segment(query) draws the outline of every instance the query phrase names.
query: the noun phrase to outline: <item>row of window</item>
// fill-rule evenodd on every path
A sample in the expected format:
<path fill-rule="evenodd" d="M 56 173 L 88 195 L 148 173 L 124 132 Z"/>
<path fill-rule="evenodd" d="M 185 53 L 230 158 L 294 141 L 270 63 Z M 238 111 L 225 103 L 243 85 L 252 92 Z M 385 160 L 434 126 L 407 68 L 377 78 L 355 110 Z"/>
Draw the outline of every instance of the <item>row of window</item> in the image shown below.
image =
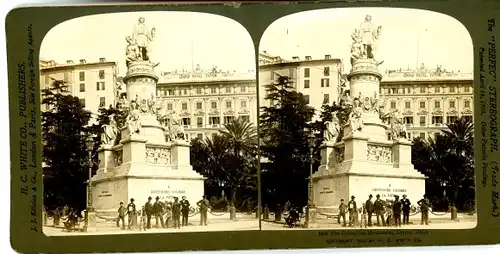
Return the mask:
<path fill-rule="evenodd" d="M 218 107 L 218 102 L 216 101 L 211 101 L 210 104 L 211 109 L 217 109 Z M 247 101 L 243 100 L 241 100 L 240 103 L 240 108 L 247 108 Z M 196 109 L 201 110 L 203 109 L 203 103 L 201 102 L 196 102 Z M 185 103 L 181 103 L 181 109 L 184 110 L 188 110 L 188 103 L 184 102 Z M 232 101 L 226 101 L 225 104 L 226 108 L 232 108 Z M 173 103 L 167 103 L 167 110 L 173 110 Z"/>
<path fill-rule="evenodd" d="M 420 138 L 425 140 L 428 137 L 432 135 L 435 138 L 438 134 L 439 132 L 430 133 L 420 132 L 419 133 L 417 132 L 411 133 L 413 132 L 408 132 L 408 139 L 410 139 L 410 140 L 414 138 L 420 137 Z"/>
<path fill-rule="evenodd" d="M 100 97 L 99 100 L 99 107 L 106 107 L 106 98 L 104 97 Z M 84 107 L 86 107 L 86 102 L 85 98 L 80 98 L 79 100 L 81 105 Z"/>
<path fill-rule="evenodd" d="M 195 127 L 199 128 L 214 127 L 219 127 L 218 125 L 222 124 L 221 123 L 221 117 L 218 116 L 208 117 L 208 125 L 205 125 L 204 121 L 204 117 L 196 117 L 196 125 L 192 125 L 191 120 L 189 117 L 181 119 L 181 124 L 185 127 Z M 233 121 L 236 118 L 233 116 L 224 116 L 223 118 L 224 124 L 227 124 Z M 240 115 L 242 116 L 238 116 L 245 122 L 249 122 L 250 120 L 249 116 L 247 115 Z"/>
<path fill-rule="evenodd" d="M 432 116 L 431 120 L 431 124 L 433 124 L 437 126 L 439 126 L 443 124 L 443 116 Z M 419 126 L 424 127 L 426 126 L 427 122 L 427 116 L 419 116 Z M 408 116 L 404 117 L 404 123 L 409 125 L 413 125 L 414 123 L 414 117 L 412 116 Z M 454 122 L 458 120 L 458 116 L 447 116 L 446 119 L 446 123 L 449 124 Z M 464 118 L 469 120 L 472 121 L 472 116 L 464 116 Z"/>
<path fill-rule="evenodd" d="M 324 67 L 323 70 L 323 76 L 327 77 L 328 76 L 330 75 L 330 67 Z M 304 68 L 304 78 L 309 78 L 310 76 L 310 68 Z"/>
<path fill-rule="evenodd" d="M 441 107 L 441 101 L 434 101 L 434 108 L 436 109 L 440 109 Z M 464 107 L 466 108 L 470 108 L 471 106 L 471 101 L 469 100 L 464 100 Z M 456 106 L 456 101 L 454 100 L 450 100 L 449 103 L 449 107 L 451 108 L 455 108 Z M 420 101 L 419 104 L 419 108 L 421 109 L 425 109 L 426 107 L 426 102 L 424 101 Z M 390 104 L 390 108 L 393 109 L 397 108 L 397 102 L 395 101 L 391 101 Z M 405 109 L 410 109 L 411 107 L 411 102 L 409 101 L 405 101 Z"/>
<path fill-rule="evenodd" d="M 173 96 L 175 95 L 175 91 L 174 89 L 170 89 L 158 88 L 157 91 L 157 96 L 161 97 L 162 96 Z M 189 95 L 189 89 L 183 88 L 185 89 L 179 89 L 178 95 Z M 199 87 L 195 89 L 195 94 L 201 95 L 204 94 L 204 88 Z M 236 89 L 233 89 L 233 87 L 226 87 L 225 89 L 225 93 L 227 94 L 229 93 L 236 92 Z M 218 94 L 218 90 L 217 87 L 211 87 L 210 90 L 210 94 Z M 240 87 L 240 92 L 242 93 L 246 93 L 247 89 L 245 86 L 241 86 L 243 87 Z"/>
<path fill-rule="evenodd" d="M 99 91 L 104 91 L 105 89 L 105 82 L 101 81 L 100 82 L 96 82 L 96 90 Z M 80 83 L 79 87 L 79 91 L 81 92 L 85 92 L 86 90 L 86 84 L 84 83 Z"/>
<path fill-rule="evenodd" d="M 79 74 L 79 81 L 85 81 L 86 77 L 86 72 L 84 71 L 80 71 Z M 98 78 L 102 80 L 103 79 L 105 79 L 105 70 L 99 70 L 98 73 Z"/>
<path fill-rule="evenodd" d="M 330 87 L 330 79 L 328 78 L 322 78 L 321 81 L 321 87 Z M 304 80 L 304 88 L 306 89 L 311 87 L 310 82 L 310 80 L 306 79 L 308 80 Z"/>
<path fill-rule="evenodd" d="M 321 103 L 325 104 L 329 104 L 330 102 L 330 94 L 323 94 L 323 102 Z M 304 95 L 304 98 L 307 104 L 311 103 L 310 102 L 310 96 L 308 95 Z"/>
<path fill-rule="evenodd" d="M 380 93 L 389 94 L 412 94 L 412 90 L 414 90 L 410 87 L 405 87 L 407 88 L 388 88 L 380 89 Z M 438 86 L 434 86 L 431 88 L 423 86 L 419 86 L 419 92 L 422 93 L 432 92 L 437 93 L 441 93 L 441 91 L 445 92 L 444 88 Z M 456 86 L 448 86 L 447 89 L 449 93 L 455 93 L 459 92 Z M 472 91 L 471 86 L 464 86 L 463 92 L 468 93 Z"/>

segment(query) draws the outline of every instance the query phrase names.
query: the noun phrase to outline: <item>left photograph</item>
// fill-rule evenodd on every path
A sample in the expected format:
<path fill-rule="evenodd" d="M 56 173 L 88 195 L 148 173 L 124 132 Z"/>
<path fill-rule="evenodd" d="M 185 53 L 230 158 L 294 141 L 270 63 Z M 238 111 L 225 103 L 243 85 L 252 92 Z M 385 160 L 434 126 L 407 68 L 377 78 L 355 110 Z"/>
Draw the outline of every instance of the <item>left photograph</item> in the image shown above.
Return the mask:
<path fill-rule="evenodd" d="M 86 16 L 66 21 L 52 28 L 44 38 L 40 51 L 40 97 L 43 147 L 42 160 L 44 197 L 43 202 L 44 233 L 48 236 L 191 232 L 259 230 L 257 211 L 258 184 L 257 179 L 257 111 L 255 50 L 251 37 L 245 28 L 234 20 L 217 15 L 185 12 L 130 12 Z"/>

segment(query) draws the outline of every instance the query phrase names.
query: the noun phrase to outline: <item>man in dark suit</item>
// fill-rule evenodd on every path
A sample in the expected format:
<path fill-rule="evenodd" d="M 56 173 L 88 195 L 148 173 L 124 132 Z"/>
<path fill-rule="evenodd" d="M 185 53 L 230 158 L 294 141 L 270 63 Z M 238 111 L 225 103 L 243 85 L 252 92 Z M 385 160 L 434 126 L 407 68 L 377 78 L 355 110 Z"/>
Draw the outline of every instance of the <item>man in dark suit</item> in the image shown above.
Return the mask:
<path fill-rule="evenodd" d="M 425 194 L 423 197 L 424 198 L 417 202 L 417 203 L 420 207 L 421 212 L 422 214 L 421 221 L 421 225 L 425 224 L 428 225 L 428 214 L 430 206 L 430 201 Z"/>
<path fill-rule="evenodd" d="M 351 196 L 351 200 L 348 202 L 349 218 L 349 226 L 356 226 L 357 220 L 357 205 L 355 200 L 355 196 Z"/>
<path fill-rule="evenodd" d="M 145 211 L 147 218 L 147 229 L 150 229 L 151 227 L 151 218 L 154 213 L 153 205 L 151 203 L 152 197 L 148 197 L 148 202 L 146 202 L 145 207 Z"/>
<path fill-rule="evenodd" d="M 199 208 L 200 214 L 200 225 L 204 225 L 207 226 L 207 219 L 208 211 L 210 207 L 210 203 L 207 198 L 205 194 L 202 199 L 197 202 L 197 204 Z"/>
<path fill-rule="evenodd" d="M 384 226 L 386 225 L 384 216 L 385 210 L 384 204 L 383 203 L 381 199 L 380 201 L 380 196 L 378 193 L 376 196 L 376 199 L 374 203 L 374 211 L 376 215 L 377 219 L 377 225 L 380 226 Z M 382 224 L 380 224 L 380 223 L 380 218 L 382 222 Z"/>
<path fill-rule="evenodd" d="M 137 213 L 136 206 L 134 203 L 135 200 L 132 198 L 131 197 L 130 202 L 127 207 L 128 223 L 128 229 L 130 229 L 137 226 Z"/>
<path fill-rule="evenodd" d="M 165 226 L 165 225 L 163 217 L 163 207 L 160 201 L 158 200 L 161 199 L 157 196 L 153 205 L 153 209 L 156 221 L 156 228 L 159 228 L 159 220 L 161 223 L 161 227 L 164 228 Z"/>
<path fill-rule="evenodd" d="M 368 226 L 371 227 L 372 225 L 372 215 L 374 211 L 374 205 L 372 201 L 372 197 L 374 197 L 370 194 L 368 199 L 365 203 L 365 209 L 367 214 L 368 220 Z"/>
<path fill-rule="evenodd" d="M 398 226 L 401 227 L 401 220 L 402 204 L 400 200 L 399 201 L 399 196 L 395 195 L 395 201 L 394 201 L 392 209 L 393 209 L 394 218 L 395 226 L 398 227 Z"/>
<path fill-rule="evenodd" d="M 404 194 L 403 197 L 402 201 L 401 199 L 403 214 L 403 223 L 404 225 L 408 225 L 409 223 L 409 215 L 411 208 L 411 203 L 409 199 L 408 200 L 406 194 Z"/>
<path fill-rule="evenodd" d="M 188 200 L 187 201 L 186 196 L 183 196 L 181 201 L 180 202 L 181 206 L 182 220 L 182 226 L 187 226 L 188 224 L 188 220 L 190 208 L 190 204 Z"/>
<path fill-rule="evenodd" d="M 174 228 L 179 228 L 180 230 L 181 222 L 180 224 L 181 209 L 181 205 L 179 201 L 178 202 L 178 197 L 174 197 L 174 202 L 172 205 L 172 212 Z"/>
<path fill-rule="evenodd" d="M 338 221 L 339 225 L 341 222 L 341 218 L 343 219 L 343 223 L 342 226 L 345 227 L 346 225 L 346 218 L 347 206 L 344 202 L 344 199 L 340 199 L 341 203 L 339 206 L 339 210 Z"/>

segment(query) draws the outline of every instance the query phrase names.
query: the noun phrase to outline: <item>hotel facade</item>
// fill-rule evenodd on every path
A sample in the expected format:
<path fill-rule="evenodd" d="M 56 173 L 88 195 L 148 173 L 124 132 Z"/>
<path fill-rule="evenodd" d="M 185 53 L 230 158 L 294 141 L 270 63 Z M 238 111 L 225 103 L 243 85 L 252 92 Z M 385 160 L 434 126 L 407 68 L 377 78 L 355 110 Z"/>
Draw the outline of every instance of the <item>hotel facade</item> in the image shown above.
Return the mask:
<path fill-rule="evenodd" d="M 473 120 L 473 86 L 473 73 L 449 72 L 438 70 L 433 70 L 424 69 L 416 71 L 387 71 L 383 77 L 380 86 L 380 95 L 385 101 L 385 110 L 397 110 L 401 113 L 409 135 L 411 139 L 418 137 L 425 138 L 432 137 L 436 134 L 447 128 L 446 125 L 455 121 L 461 117 L 464 117 Z"/>
<path fill-rule="evenodd" d="M 237 73 L 209 71 L 209 72 L 198 71 L 190 73 L 171 73 L 165 72 L 161 74 L 160 79 L 157 85 L 157 100 L 165 108 L 167 113 L 177 113 L 180 117 L 183 126 L 188 139 L 211 137 L 213 135 L 224 129 L 223 125 L 238 117 L 257 126 L 257 120 L 258 114 L 257 109 L 256 80 L 256 76 L 255 72 L 242 73 Z"/>

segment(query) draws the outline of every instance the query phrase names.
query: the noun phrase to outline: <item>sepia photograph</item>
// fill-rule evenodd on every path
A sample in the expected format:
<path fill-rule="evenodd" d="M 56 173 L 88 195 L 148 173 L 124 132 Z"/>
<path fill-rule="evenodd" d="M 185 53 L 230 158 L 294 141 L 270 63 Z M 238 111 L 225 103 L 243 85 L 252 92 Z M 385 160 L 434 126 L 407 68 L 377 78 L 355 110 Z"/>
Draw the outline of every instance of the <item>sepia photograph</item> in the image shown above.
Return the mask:
<path fill-rule="evenodd" d="M 258 164 L 257 125 L 258 111 L 254 44 L 246 29 L 236 21 L 222 16 L 192 12 L 127 12 L 85 16 L 65 21 L 52 28 L 44 37 L 40 51 L 40 78 L 43 155 L 43 233 L 48 236 L 54 236 L 193 232 L 259 230 L 259 219 L 257 215 L 258 193 L 257 168 Z"/>
<path fill-rule="evenodd" d="M 259 68 L 258 72 L 261 181 L 263 212 L 262 230 L 319 229 L 463 229 L 476 227 L 477 219 L 475 197 L 473 81 L 473 46 L 470 34 L 460 22 L 451 16 L 427 10 L 390 8 L 341 8 L 307 11 L 293 14 L 280 18 L 270 25 L 264 33 L 259 44 Z"/>

